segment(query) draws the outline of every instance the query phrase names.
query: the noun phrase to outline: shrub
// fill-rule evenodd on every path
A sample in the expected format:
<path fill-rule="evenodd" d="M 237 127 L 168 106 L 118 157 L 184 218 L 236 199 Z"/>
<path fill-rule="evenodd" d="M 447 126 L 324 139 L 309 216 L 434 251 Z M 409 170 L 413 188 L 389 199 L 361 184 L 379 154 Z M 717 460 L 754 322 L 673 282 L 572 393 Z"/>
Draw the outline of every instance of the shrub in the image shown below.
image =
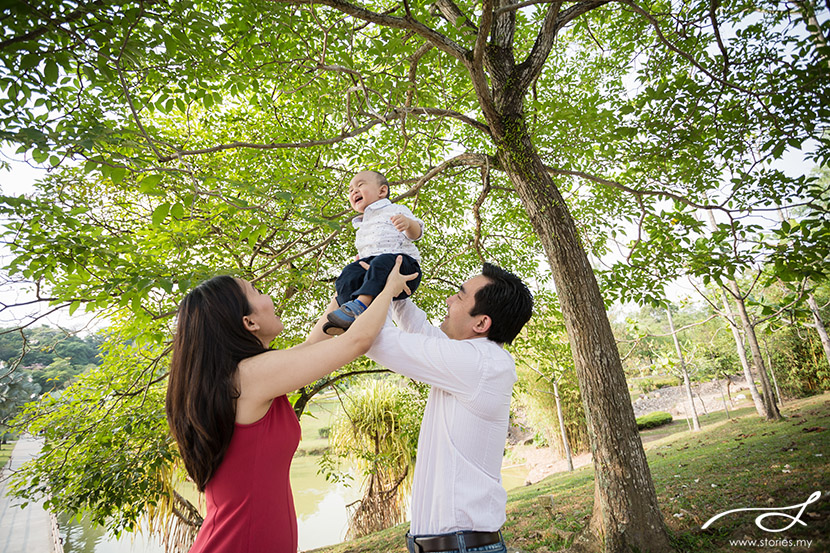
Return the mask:
<path fill-rule="evenodd" d="M 666 412 L 661 412 L 657 411 L 637 418 L 636 421 L 638 429 L 642 430 L 651 428 L 655 428 L 672 422 L 673 419 L 671 414 Z"/>
<path fill-rule="evenodd" d="M 673 376 L 660 376 L 656 376 L 645 378 L 639 381 L 635 385 L 641 392 L 646 394 L 660 388 L 680 385 L 682 381 L 678 378 Z"/>

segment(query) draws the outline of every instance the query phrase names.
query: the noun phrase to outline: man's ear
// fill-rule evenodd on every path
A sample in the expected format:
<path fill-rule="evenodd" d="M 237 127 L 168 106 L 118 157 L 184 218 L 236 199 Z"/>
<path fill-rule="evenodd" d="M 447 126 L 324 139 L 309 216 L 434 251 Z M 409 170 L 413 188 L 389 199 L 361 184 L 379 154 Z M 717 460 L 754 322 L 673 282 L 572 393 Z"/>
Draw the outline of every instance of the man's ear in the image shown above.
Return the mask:
<path fill-rule="evenodd" d="M 473 331 L 481 337 L 486 337 L 492 324 L 492 319 L 487 315 L 480 315 L 476 323 L 473 328 Z"/>

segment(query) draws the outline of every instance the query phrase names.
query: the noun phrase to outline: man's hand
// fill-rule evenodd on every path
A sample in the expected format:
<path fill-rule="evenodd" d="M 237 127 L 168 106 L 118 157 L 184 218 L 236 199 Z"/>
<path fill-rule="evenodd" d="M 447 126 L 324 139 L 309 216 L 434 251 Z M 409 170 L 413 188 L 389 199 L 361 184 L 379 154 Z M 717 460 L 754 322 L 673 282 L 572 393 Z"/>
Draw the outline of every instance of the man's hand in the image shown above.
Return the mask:
<path fill-rule="evenodd" d="M 403 233 L 411 240 L 415 240 L 421 237 L 421 228 L 418 222 L 398 213 L 397 215 L 391 216 L 390 219 L 397 230 Z"/>

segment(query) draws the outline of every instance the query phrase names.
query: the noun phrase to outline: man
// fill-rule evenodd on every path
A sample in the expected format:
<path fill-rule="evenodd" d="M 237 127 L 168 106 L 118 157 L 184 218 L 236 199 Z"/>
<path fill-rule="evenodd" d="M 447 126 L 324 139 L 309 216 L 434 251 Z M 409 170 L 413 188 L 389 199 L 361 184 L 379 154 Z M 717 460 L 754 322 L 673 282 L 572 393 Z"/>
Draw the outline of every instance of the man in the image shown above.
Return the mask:
<path fill-rule="evenodd" d="M 397 327 L 387 323 L 367 355 L 378 363 L 396 372 L 431 386 L 420 433 L 413 485 L 411 527 L 406 540 L 410 553 L 445 551 L 501 553 L 506 552 L 500 529 L 506 518 L 506 492 L 502 486 L 500 474 L 509 421 L 509 405 L 516 376 L 513 358 L 503 347 L 514 339 L 531 316 L 533 299 L 528 289 L 515 275 L 493 265 L 485 264 L 482 273 L 466 281 L 456 294 L 447 299 L 447 314 L 439 329 L 428 323 L 426 315 L 409 300 L 394 302 L 393 311 Z"/>

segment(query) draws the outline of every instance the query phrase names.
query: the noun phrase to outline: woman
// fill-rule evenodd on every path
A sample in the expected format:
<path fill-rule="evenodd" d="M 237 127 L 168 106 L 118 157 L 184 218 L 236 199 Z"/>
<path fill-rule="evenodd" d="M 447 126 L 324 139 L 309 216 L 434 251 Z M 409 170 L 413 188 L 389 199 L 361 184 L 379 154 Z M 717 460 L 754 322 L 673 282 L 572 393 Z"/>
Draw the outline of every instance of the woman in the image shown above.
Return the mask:
<path fill-rule="evenodd" d="M 289 479 L 289 465 L 300 438 L 300 425 L 285 395 L 318 379 L 366 353 L 383 325 L 392 298 L 409 289 L 406 283 L 417 275 L 400 275 L 400 256 L 382 292 L 346 333 L 336 340 L 323 340 L 324 314 L 303 344 L 286 350 L 268 350 L 268 345 L 283 329 L 270 297 L 258 291 L 250 282 L 222 275 L 201 284 L 186 296 L 179 307 L 166 402 L 167 419 L 187 469 L 199 490 L 206 493 L 207 515 L 190 553 L 297 553 L 297 525 Z M 333 300 L 329 312 L 338 306 Z"/>

